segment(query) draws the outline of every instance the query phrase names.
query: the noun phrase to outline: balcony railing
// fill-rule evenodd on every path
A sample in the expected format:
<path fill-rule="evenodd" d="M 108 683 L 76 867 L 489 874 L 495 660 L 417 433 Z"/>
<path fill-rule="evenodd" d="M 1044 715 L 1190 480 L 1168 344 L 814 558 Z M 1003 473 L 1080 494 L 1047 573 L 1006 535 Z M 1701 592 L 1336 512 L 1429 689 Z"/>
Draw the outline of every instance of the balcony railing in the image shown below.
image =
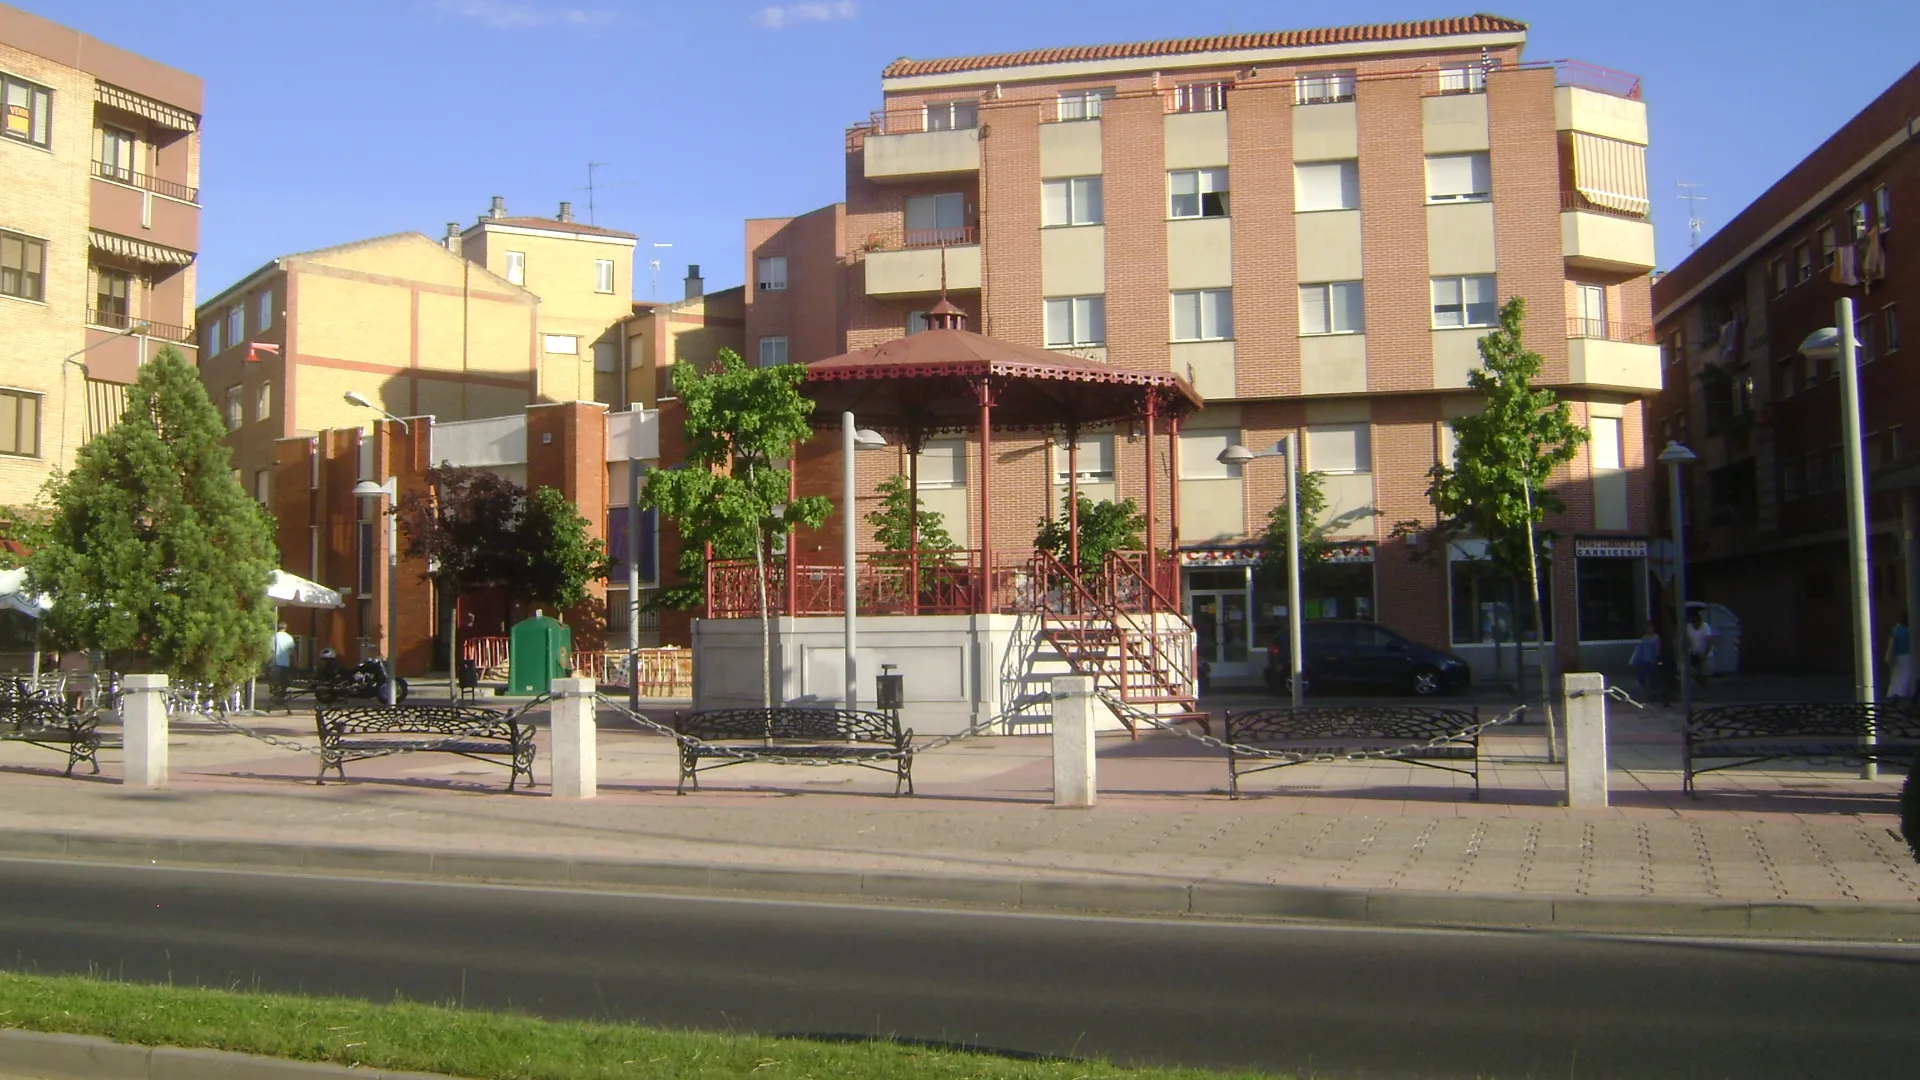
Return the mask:
<path fill-rule="evenodd" d="M 1652 328 L 1623 327 L 1613 324 L 1610 319 L 1579 316 L 1570 316 L 1568 320 L 1567 338 L 1572 339 L 1601 340 L 1633 344 L 1650 345 L 1654 344 Z"/>
<path fill-rule="evenodd" d="M 1228 92 L 1233 84 L 1223 81 L 1182 84 L 1164 95 L 1167 113 L 1197 113 L 1223 111 L 1227 108 Z"/>
<path fill-rule="evenodd" d="M 1590 213 L 1636 221 L 1650 221 L 1650 212 L 1646 211 L 1637 212 L 1608 206 L 1592 201 L 1577 191 L 1563 191 L 1561 210 L 1566 211 L 1574 211 Z"/>
<path fill-rule="evenodd" d="M 88 325 L 96 327 L 117 330 L 123 330 L 144 323 L 140 335 L 171 341 L 192 344 L 196 332 L 191 328 L 143 320 L 125 313 L 91 307 L 88 312 Z"/>
<path fill-rule="evenodd" d="M 107 162 L 95 160 L 94 164 L 96 175 L 103 179 L 144 190 L 189 203 L 198 204 L 198 188 L 158 178 Z"/>
<path fill-rule="evenodd" d="M 972 245 L 978 242 L 976 227 L 970 225 L 960 227 L 914 230 L 889 230 L 870 233 L 857 249 L 863 252 L 871 252 L 892 250 L 938 248 Z"/>
<path fill-rule="evenodd" d="M 1556 73 L 1556 85 L 1575 87 L 1632 100 L 1641 100 L 1641 82 L 1639 76 L 1575 60 L 1562 59 L 1550 62 Z"/>

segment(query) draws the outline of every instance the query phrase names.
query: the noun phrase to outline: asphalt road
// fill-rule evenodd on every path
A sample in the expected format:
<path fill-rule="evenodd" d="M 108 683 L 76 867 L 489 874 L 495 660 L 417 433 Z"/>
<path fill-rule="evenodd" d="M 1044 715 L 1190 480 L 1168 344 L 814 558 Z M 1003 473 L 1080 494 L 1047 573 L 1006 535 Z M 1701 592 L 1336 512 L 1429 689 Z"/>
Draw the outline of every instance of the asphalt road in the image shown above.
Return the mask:
<path fill-rule="evenodd" d="M 1438 932 L 1082 918 L 618 894 L 0 859 L 0 955 L 8 966 L 45 971 L 109 970 L 137 980 L 259 985 L 262 989 L 511 1006 L 553 1016 L 627 1018 L 657 1025 L 836 1037 L 886 1035 L 1011 1051 L 1161 1063 L 1311 1070 L 1318 1076 L 1545 1078 L 1858 1078 L 1920 1075 L 1920 948 L 1587 938 L 1525 933 Z"/>

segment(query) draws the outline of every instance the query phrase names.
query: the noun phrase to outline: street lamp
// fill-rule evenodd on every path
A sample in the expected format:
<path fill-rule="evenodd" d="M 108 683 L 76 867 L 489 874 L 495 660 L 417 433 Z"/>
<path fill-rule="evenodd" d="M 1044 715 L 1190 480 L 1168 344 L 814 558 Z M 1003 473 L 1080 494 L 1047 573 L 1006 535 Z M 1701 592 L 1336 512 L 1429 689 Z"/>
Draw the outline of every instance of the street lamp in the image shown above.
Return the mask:
<path fill-rule="evenodd" d="M 1855 698 L 1861 704 L 1872 704 L 1875 698 L 1867 526 L 1867 507 L 1861 434 L 1853 300 L 1843 296 L 1835 302 L 1836 327 L 1817 329 L 1804 340 L 1799 350 L 1806 359 L 1837 362 L 1841 384 L 1842 456 L 1846 481 L 1854 635 Z M 1862 778 L 1873 779 L 1877 774 L 1876 764 L 1869 758 L 1862 767 Z M 1870 743 L 1875 738 L 1870 726 L 1865 739 Z"/>
<path fill-rule="evenodd" d="M 857 428 L 855 415 L 849 410 L 842 415 L 843 490 L 843 587 L 844 597 L 843 632 L 845 709 L 858 709 L 858 685 L 856 651 L 857 637 L 856 478 L 855 455 L 859 449 L 881 449 L 888 445 L 885 438 L 873 430 Z"/>
<path fill-rule="evenodd" d="M 388 573 L 387 584 L 387 614 L 384 646 L 386 667 L 383 697 L 388 707 L 397 704 L 398 591 L 397 586 L 397 505 L 398 495 L 397 476 L 390 475 L 383 483 L 365 479 L 354 485 L 353 494 L 362 497 L 386 497 Z M 410 436 L 410 428 L 406 421 L 388 412 L 356 391 L 348 390 L 342 395 L 349 404 L 378 411 L 388 420 L 399 425 Z"/>
<path fill-rule="evenodd" d="M 1297 709 L 1303 706 L 1305 676 L 1303 668 L 1302 623 L 1300 579 L 1300 544 L 1297 502 L 1295 435 L 1289 433 L 1282 436 L 1272 450 L 1256 452 L 1236 443 L 1221 451 L 1216 460 L 1224 464 L 1241 466 L 1259 458 L 1280 457 L 1286 459 L 1286 517 L 1288 529 L 1287 589 L 1288 593 L 1287 611 L 1290 671 L 1289 685 L 1291 706 Z"/>
<path fill-rule="evenodd" d="M 1680 477 L 1682 467 L 1695 463 L 1699 457 L 1685 445 L 1670 440 L 1656 460 L 1668 466 L 1674 553 L 1674 644 L 1673 649 L 1679 681 L 1683 714 L 1691 712 L 1691 687 L 1687 666 L 1686 617 L 1687 591 L 1684 505 Z"/>
<path fill-rule="evenodd" d="M 62 406 L 60 419 L 61 437 L 61 449 L 57 464 L 64 464 L 67 446 L 68 414 L 70 410 L 70 395 L 66 364 L 85 367 L 78 358 L 98 347 L 123 338 L 142 334 L 151 328 L 151 322 L 139 321 L 131 324 L 126 328 L 92 343 L 62 358 L 61 379 Z M 141 346 L 139 360 L 143 365 L 145 357 L 145 346 L 144 341 Z"/>

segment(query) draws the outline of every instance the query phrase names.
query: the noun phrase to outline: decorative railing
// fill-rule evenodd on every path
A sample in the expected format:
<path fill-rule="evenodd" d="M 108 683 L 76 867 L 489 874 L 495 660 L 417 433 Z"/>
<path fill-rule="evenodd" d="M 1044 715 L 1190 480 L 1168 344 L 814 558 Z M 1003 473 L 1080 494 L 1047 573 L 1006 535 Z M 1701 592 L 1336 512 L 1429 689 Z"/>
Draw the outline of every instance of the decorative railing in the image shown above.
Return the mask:
<path fill-rule="evenodd" d="M 145 174 L 126 167 L 107 162 L 96 160 L 94 164 L 95 174 L 102 179 L 148 191 L 174 199 L 198 205 L 198 188 Z"/>
<path fill-rule="evenodd" d="M 1632 100 L 1641 100 L 1641 79 L 1636 75 L 1576 60 L 1561 59 L 1550 62 L 1556 74 L 1556 85 L 1576 87 Z"/>
<path fill-rule="evenodd" d="M 91 308 L 88 312 L 88 323 L 92 326 L 121 330 L 127 330 L 137 325 L 141 327 L 139 334 L 176 342 L 193 343 L 196 332 L 191 328 L 139 319 L 123 312 Z"/>
<path fill-rule="evenodd" d="M 460 641 L 462 659 L 473 663 L 483 676 L 504 677 L 508 660 L 509 638 L 504 636 L 475 636 Z"/>
<path fill-rule="evenodd" d="M 855 598 L 861 615 L 926 615 L 1047 612 L 1075 616 L 1110 610 L 1134 614 L 1178 611 L 1177 569 L 1170 559 L 1157 560 L 1150 585 L 1143 551 L 1112 555 L 1104 575 L 1069 575 L 1061 561 L 1029 551 L 997 552 L 991 577 L 984 572 L 979 549 L 961 549 L 942 552 L 864 552 L 856 559 Z M 837 562 L 806 561 L 793 569 L 794 579 L 789 591 L 787 559 L 778 555 L 767 563 L 766 609 L 770 615 L 787 615 L 789 594 L 797 617 L 822 617 L 843 615 L 846 601 L 846 569 Z M 715 560 L 706 569 L 706 618 L 756 618 L 761 610 L 756 566 L 748 560 Z"/>
<path fill-rule="evenodd" d="M 1652 327 L 1637 329 L 1622 327 L 1605 318 L 1570 316 L 1568 320 L 1567 338 L 1576 339 L 1605 340 L 1626 343 L 1649 345 L 1654 344 Z"/>
<path fill-rule="evenodd" d="M 1228 106 L 1228 93 L 1233 84 L 1226 81 L 1214 81 L 1178 85 L 1163 96 L 1167 113 L 1194 113 L 1224 111 Z"/>

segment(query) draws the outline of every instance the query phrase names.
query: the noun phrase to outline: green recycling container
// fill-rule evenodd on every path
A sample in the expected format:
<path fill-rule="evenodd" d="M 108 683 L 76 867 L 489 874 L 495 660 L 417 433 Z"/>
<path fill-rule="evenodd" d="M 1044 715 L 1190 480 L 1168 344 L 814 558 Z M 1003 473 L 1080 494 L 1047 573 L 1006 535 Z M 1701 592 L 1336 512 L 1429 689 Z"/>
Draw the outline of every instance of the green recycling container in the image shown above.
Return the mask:
<path fill-rule="evenodd" d="M 570 675 L 568 660 L 571 649 L 571 629 L 555 619 L 537 613 L 510 628 L 508 693 L 518 696 L 534 696 L 548 693 L 553 679 Z"/>

